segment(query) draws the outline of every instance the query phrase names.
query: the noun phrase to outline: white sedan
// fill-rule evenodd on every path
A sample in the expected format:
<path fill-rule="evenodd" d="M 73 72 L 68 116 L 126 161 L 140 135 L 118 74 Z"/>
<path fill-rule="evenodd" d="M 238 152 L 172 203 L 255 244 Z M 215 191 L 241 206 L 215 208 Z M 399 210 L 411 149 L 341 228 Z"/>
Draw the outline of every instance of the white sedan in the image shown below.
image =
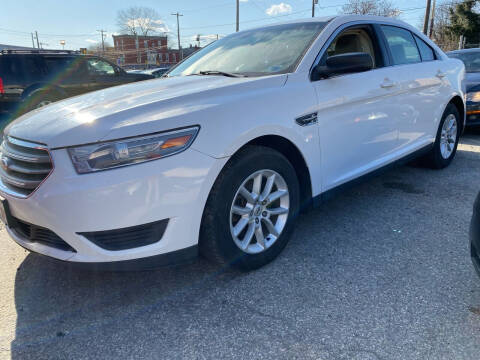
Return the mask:
<path fill-rule="evenodd" d="M 459 137 L 465 125 L 464 66 L 461 61 L 449 58 L 431 41 L 411 26 L 388 17 L 340 16 L 276 24 L 232 34 L 202 49 L 171 70 L 165 79 L 153 80 L 106 89 L 52 104 L 24 115 L 6 129 L 1 149 L 0 174 L 1 216 L 11 237 L 28 250 L 66 261 L 119 268 L 138 264 L 153 266 L 186 260 L 200 254 L 221 264 L 233 265 L 245 270 L 258 268 L 274 259 L 286 246 L 300 210 L 357 179 L 392 164 L 419 156 L 425 165 L 439 169 L 448 166 L 455 155 Z"/>

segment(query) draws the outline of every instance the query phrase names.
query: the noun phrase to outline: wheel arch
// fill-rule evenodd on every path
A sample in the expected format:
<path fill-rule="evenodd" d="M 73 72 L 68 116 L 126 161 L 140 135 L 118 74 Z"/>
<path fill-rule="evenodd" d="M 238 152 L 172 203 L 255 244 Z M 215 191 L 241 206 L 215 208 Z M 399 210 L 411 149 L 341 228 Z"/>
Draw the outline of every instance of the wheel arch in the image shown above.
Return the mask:
<path fill-rule="evenodd" d="M 264 135 L 251 140 L 238 149 L 233 156 L 244 148 L 244 147 L 254 145 L 267 147 L 277 151 L 287 158 L 294 168 L 299 182 L 300 190 L 300 205 L 302 210 L 308 207 L 312 199 L 312 183 L 310 171 L 303 155 L 299 148 L 287 138 L 277 135 Z"/>
<path fill-rule="evenodd" d="M 451 98 L 447 106 L 452 103 L 457 109 L 458 110 L 462 120 L 461 125 L 461 129 L 460 134 L 464 131 L 466 123 L 466 113 L 465 104 L 462 98 L 462 97 L 457 94 Z"/>
<path fill-rule="evenodd" d="M 51 93 L 58 95 L 60 95 L 60 97 L 66 97 L 66 93 L 64 90 L 57 86 L 52 84 L 42 83 L 37 83 L 32 85 L 31 85 L 24 90 L 22 94 L 22 100 L 24 100 L 28 97 L 36 93 L 44 92 Z"/>

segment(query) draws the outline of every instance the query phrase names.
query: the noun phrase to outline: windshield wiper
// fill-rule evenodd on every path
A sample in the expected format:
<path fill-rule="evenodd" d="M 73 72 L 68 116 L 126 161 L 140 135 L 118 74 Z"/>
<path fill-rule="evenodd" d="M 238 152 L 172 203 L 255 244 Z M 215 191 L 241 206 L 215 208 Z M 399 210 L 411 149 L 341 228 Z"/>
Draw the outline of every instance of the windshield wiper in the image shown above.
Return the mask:
<path fill-rule="evenodd" d="M 197 74 L 204 75 L 220 75 L 228 77 L 246 77 L 245 75 L 233 73 L 226 72 L 213 70 L 208 70 L 204 71 L 199 71 L 199 73 Z"/>

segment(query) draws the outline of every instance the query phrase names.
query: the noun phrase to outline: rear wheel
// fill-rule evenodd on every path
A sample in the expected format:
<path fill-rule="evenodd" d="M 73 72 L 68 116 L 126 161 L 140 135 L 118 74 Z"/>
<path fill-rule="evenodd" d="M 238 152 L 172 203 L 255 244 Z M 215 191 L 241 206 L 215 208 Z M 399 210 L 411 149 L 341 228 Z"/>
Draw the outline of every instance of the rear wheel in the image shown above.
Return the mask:
<path fill-rule="evenodd" d="M 455 105 L 449 104 L 444 113 L 438 129 L 436 139 L 433 147 L 429 153 L 423 158 L 423 163 L 427 166 L 436 169 L 441 169 L 447 167 L 451 162 L 455 156 L 458 145 L 461 129 L 460 115 Z"/>
<path fill-rule="evenodd" d="M 258 268 L 273 260 L 281 252 L 288 242 L 299 207 L 299 185 L 294 168 L 283 155 L 269 148 L 258 146 L 248 146 L 232 158 L 220 175 L 215 184 L 208 199 L 203 218 L 200 243 L 200 251 L 203 256 L 218 263 L 237 267 L 243 270 L 249 270 Z"/>

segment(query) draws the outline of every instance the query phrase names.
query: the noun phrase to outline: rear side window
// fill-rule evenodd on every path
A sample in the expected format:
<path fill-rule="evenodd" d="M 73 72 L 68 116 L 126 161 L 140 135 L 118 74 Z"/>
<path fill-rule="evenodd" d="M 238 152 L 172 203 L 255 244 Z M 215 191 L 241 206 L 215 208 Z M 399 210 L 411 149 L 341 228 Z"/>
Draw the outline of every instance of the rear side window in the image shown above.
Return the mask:
<path fill-rule="evenodd" d="M 27 81 L 29 80 L 31 81 L 43 79 L 43 77 L 47 75 L 47 71 L 45 67 L 45 63 L 43 57 L 39 56 L 24 56 L 21 61 L 22 65 L 22 71 L 23 75 Z"/>
<path fill-rule="evenodd" d="M 37 79 L 46 73 L 42 65 L 43 63 L 41 58 L 37 56 L 21 55 L 4 55 L 0 57 L 0 77 L 2 77 L 3 81 L 11 84 L 16 83 L 22 83 L 30 81 L 33 78 Z"/>
<path fill-rule="evenodd" d="M 383 25 L 382 29 L 388 44 L 394 65 L 410 64 L 415 63 L 421 62 L 420 54 L 413 36 L 410 31 L 400 28 L 392 26 L 387 26 Z"/>
<path fill-rule="evenodd" d="M 426 43 L 418 37 L 414 36 L 419 49 L 421 55 L 422 61 L 432 61 L 436 59 L 435 54 L 432 48 Z"/>
<path fill-rule="evenodd" d="M 74 58 L 70 57 L 45 57 L 45 62 L 49 72 L 53 72 L 55 73 L 62 72 L 69 68 Z"/>
<path fill-rule="evenodd" d="M 5 84 L 8 83 L 13 83 L 18 81 L 21 79 L 18 79 L 20 72 L 20 65 L 17 61 L 13 61 L 12 57 L 7 55 L 2 55 L 0 58 L 0 76 Z"/>

